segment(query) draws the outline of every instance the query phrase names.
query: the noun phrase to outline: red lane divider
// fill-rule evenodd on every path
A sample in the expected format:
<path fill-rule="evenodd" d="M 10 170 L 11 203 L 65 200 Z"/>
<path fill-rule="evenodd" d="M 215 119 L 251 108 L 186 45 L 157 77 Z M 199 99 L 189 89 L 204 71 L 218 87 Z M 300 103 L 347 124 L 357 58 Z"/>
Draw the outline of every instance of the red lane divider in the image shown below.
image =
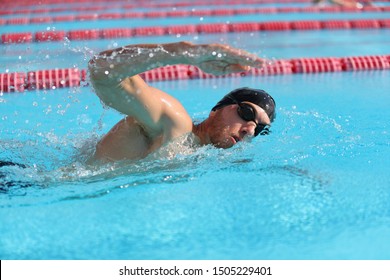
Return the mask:
<path fill-rule="evenodd" d="M 75 87 L 79 86 L 81 81 L 85 79 L 86 74 L 85 70 L 80 70 L 76 68 L 68 68 L 66 69 L 59 69 L 47 70 L 31 71 L 27 73 L 27 78 L 25 88 L 29 90 L 50 89 L 54 89 L 66 87 Z"/>
<path fill-rule="evenodd" d="M 14 72 L 16 73 L 4 73 L 0 74 L 0 93 L 7 92 L 23 92 L 25 88 L 26 84 L 26 74 L 24 73 L 20 73 Z"/>
<path fill-rule="evenodd" d="M 390 59 L 389 61 L 390 56 L 370 56 L 368 60 L 366 57 L 349 57 L 343 58 L 340 60 L 342 67 L 343 71 L 351 71 L 366 70 L 385 69 L 389 69 L 390 67 Z"/>
<path fill-rule="evenodd" d="M 36 32 L 35 35 L 35 40 L 36 42 L 51 41 L 63 41 L 66 36 L 66 32 L 64 31 L 44 31 L 40 32 Z"/>
<path fill-rule="evenodd" d="M 152 18 L 187 17 L 195 16 L 194 17 L 205 16 L 209 17 L 214 16 L 228 16 L 248 14 L 286 13 L 310 13 L 321 12 L 325 13 L 358 12 L 390 12 L 390 6 L 378 7 L 377 6 L 365 7 L 361 9 L 355 8 L 343 8 L 335 6 L 327 7 L 319 7 L 314 6 L 310 7 L 292 7 L 258 8 L 237 8 L 209 10 L 190 10 L 168 11 L 131 12 L 119 13 L 83 14 L 58 16 L 48 17 L 50 16 L 27 18 L 25 17 L 19 18 L 1 19 L 0 25 L 26 25 L 32 23 L 49 23 L 67 21 L 65 22 L 74 21 L 109 20 L 132 18 Z M 5 11 L 0 11 L 0 15 L 7 13 Z M 14 15 L 17 11 L 6 14 Z M 103 12 L 107 7 L 102 7 Z M 33 13 L 38 10 L 32 10 Z"/>
<path fill-rule="evenodd" d="M 71 40 L 93 40 L 111 38 L 109 39 L 137 36 L 156 36 L 186 34 L 210 33 L 245 32 L 268 31 L 310 30 L 329 29 L 369 29 L 390 28 L 390 19 L 379 19 L 377 20 L 365 19 L 359 20 L 351 20 L 301 21 L 284 21 L 262 22 L 233 23 L 229 24 L 221 23 L 190 25 L 146 27 L 108 29 L 73 30 L 69 31 L 45 31 L 33 33 L 29 32 L 19 33 L 12 33 L 2 34 L 1 38 L 2 44 L 15 43 L 28 43 L 33 41 L 37 42 L 48 41 L 55 41 L 64 40 L 66 36 Z"/>
<path fill-rule="evenodd" d="M 137 3 L 127 4 L 129 3 L 121 3 L 110 1 L 110 8 L 119 9 L 150 8 L 163 8 L 182 7 L 189 7 L 217 5 L 223 6 L 230 5 L 252 5 L 273 4 L 278 3 L 282 4 L 293 3 L 310 3 L 310 0 L 285 0 L 281 1 L 253 0 L 247 1 L 239 0 L 223 1 L 225 0 L 217 1 L 209 1 L 193 1 L 172 3 L 170 2 L 164 3 L 156 1 L 155 3 L 149 3 L 142 1 L 137 1 Z M 91 2 L 90 5 L 76 6 L 69 5 L 64 7 L 54 7 L 38 9 L 28 9 L 30 8 L 20 9 L 20 7 L 28 7 L 33 1 L 28 0 L 24 3 L 20 1 L 16 1 L 13 5 L 6 5 L 1 2 L 0 7 L 4 9 L 1 10 L 0 15 L 22 14 L 39 13 L 65 12 L 74 10 L 79 11 L 96 11 L 107 10 L 107 5 L 99 5 L 95 2 L 107 2 L 106 0 L 96 1 L 86 1 Z M 40 2 L 32 5 L 34 6 L 43 4 Z M 79 1 L 75 0 L 70 2 L 78 2 L 87 2 L 85 1 Z M 58 1 L 62 5 L 65 1 Z M 5 0 L 2 0 L 3 3 Z"/>
<path fill-rule="evenodd" d="M 343 68 L 341 60 L 337 58 L 303 58 L 299 59 L 291 59 L 292 69 L 293 73 L 310 73 L 331 72 L 338 72 L 343 71 Z M 365 57 L 365 60 L 370 60 L 370 57 Z M 365 69 L 360 69 L 363 70 Z"/>
<path fill-rule="evenodd" d="M 2 42 L 5 43 L 29 43 L 33 41 L 33 34 L 30 32 L 25 32 L 21 33 L 15 33 L 3 34 L 1 37 Z"/>
<path fill-rule="evenodd" d="M 337 57 L 309 58 L 283 59 L 268 62 L 261 68 L 253 68 L 248 72 L 218 76 L 206 73 L 194 66 L 188 65 L 176 65 L 163 67 L 155 69 L 142 73 L 141 76 L 147 81 L 185 80 L 186 79 L 208 79 L 224 77 L 250 76 L 273 75 L 321 73 L 330 72 L 373 70 L 383 70 L 390 69 L 390 55 L 383 55 L 379 56 L 363 56 L 335 58 Z M 77 87 L 81 85 L 81 82 L 86 81 L 86 70 L 82 70 L 75 68 L 68 68 L 66 69 L 58 69 L 31 71 L 27 73 L 4 73 L 0 74 L 0 93 L 15 92 L 22 92 L 26 90 L 54 89 L 68 87 Z"/>
<path fill-rule="evenodd" d="M 321 22 L 321 28 L 324 29 L 347 29 L 351 28 L 351 24 L 349 21 L 341 20 L 327 20 L 329 21 L 325 21 Z"/>
<path fill-rule="evenodd" d="M 214 0 L 215 1 L 203 1 L 189 2 L 191 1 L 183 2 L 178 2 L 173 4 L 177 7 L 191 6 L 212 5 L 221 5 L 254 4 L 272 4 L 305 3 L 310 4 L 313 2 L 310 0 L 238 0 L 232 0 L 228 1 L 222 0 L 218 1 Z M 5 8 L 5 7 L 9 8 L 12 7 L 16 8 L 41 5 L 43 4 L 47 5 L 54 4 L 64 4 L 63 0 L 34 0 L 27 0 L 23 1 L 19 0 L 18 1 L 12 0 L 2 0 L 0 7 Z M 157 8 L 168 7 L 172 7 L 173 3 L 139 3 L 139 1 L 135 4 L 129 4 L 125 1 L 116 0 L 116 1 L 111 0 L 110 4 L 114 6 L 114 8 L 123 7 L 140 8 L 138 7 Z M 71 0 L 66 3 L 71 4 L 73 3 L 80 4 L 80 3 L 97 5 L 95 4 L 100 3 L 106 3 L 108 0 Z M 54 7 L 50 8 L 35 9 L 41 12 L 60 12 L 67 11 L 69 8 Z M 88 10 L 94 10 L 103 8 L 107 9 L 107 6 L 101 6 L 103 5 L 97 7 L 93 6 L 83 5 L 86 7 L 76 7 L 77 9 Z M 27 9 L 21 10 L 20 13 L 29 13 L 31 9 Z M 390 2 L 390 0 L 373 0 L 373 2 Z"/>

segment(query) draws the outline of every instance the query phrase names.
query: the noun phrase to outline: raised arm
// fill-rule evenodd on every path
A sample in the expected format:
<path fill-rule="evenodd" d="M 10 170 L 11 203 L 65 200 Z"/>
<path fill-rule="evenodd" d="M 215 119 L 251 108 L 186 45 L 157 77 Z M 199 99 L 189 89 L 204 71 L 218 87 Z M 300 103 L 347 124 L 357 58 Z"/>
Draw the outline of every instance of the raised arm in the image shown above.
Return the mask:
<path fill-rule="evenodd" d="M 163 92 L 146 84 L 138 74 L 157 67 L 176 64 L 189 64 L 197 66 L 206 72 L 218 75 L 246 71 L 252 66 L 259 67 L 263 64 L 263 60 L 254 55 L 238 49 L 225 45 L 218 44 L 196 45 L 186 42 L 165 44 L 149 44 L 131 45 L 112 50 L 104 51 L 89 61 L 89 68 L 91 81 L 97 94 L 104 103 L 122 113 L 133 117 L 148 129 L 153 130 L 161 130 L 163 125 L 161 121 L 169 110 L 167 100 L 175 102 L 174 98 Z"/>

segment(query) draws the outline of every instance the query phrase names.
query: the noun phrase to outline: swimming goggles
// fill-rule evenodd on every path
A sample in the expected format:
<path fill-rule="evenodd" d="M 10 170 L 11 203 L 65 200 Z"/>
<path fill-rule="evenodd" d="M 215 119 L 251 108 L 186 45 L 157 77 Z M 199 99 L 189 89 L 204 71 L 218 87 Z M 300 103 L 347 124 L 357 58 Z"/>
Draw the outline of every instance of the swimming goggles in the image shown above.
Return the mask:
<path fill-rule="evenodd" d="M 243 120 L 248 121 L 253 121 L 256 125 L 256 127 L 254 133 L 254 137 L 258 136 L 259 134 L 262 135 L 266 135 L 270 134 L 269 125 L 265 124 L 259 124 L 256 120 L 256 112 L 254 108 L 250 105 L 245 103 L 236 103 L 238 104 L 237 111 L 238 114 Z"/>

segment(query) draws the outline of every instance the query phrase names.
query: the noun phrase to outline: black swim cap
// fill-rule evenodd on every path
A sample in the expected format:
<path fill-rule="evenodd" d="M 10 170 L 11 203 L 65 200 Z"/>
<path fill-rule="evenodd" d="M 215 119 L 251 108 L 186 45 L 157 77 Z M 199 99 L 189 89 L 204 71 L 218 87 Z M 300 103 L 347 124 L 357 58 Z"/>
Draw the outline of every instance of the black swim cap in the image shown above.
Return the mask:
<path fill-rule="evenodd" d="M 237 104 L 244 101 L 247 101 L 255 104 L 262 108 L 267 114 L 271 122 L 274 120 L 276 115 L 275 110 L 276 105 L 274 100 L 268 93 L 263 90 L 259 89 L 254 89 L 246 87 L 242 87 L 244 88 L 239 88 L 232 91 L 223 97 L 212 109 L 213 112 L 219 109 L 228 105 Z"/>

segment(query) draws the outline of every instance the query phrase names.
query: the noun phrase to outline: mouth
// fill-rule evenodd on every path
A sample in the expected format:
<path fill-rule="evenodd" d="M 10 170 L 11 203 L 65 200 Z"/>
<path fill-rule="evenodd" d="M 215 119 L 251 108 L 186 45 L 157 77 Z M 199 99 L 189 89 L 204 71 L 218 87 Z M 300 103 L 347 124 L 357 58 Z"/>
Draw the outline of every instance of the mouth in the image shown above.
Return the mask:
<path fill-rule="evenodd" d="M 237 136 L 233 135 L 234 136 L 231 136 L 234 141 L 234 144 L 238 143 L 238 142 L 242 140 Z"/>

